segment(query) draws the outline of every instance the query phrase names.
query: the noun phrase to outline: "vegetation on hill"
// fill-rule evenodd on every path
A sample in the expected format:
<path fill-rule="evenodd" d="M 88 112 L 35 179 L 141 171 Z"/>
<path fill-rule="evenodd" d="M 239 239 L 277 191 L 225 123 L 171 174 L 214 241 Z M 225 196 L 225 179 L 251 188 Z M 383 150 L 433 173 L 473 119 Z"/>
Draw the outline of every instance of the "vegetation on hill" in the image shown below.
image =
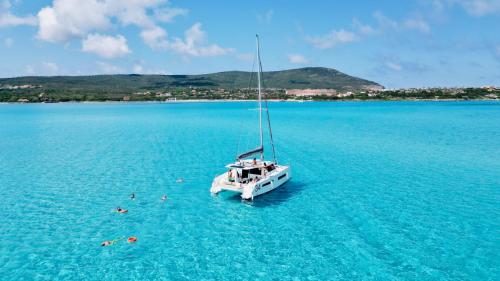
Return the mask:
<path fill-rule="evenodd" d="M 135 74 L 125 75 L 70 76 L 40 77 L 24 77 L 0 79 L 0 85 L 36 85 L 48 89 L 55 89 L 75 91 L 83 90 L 88 91 L 126 92 L 146 90 L 153 91 L 162 90 L 168 88 L 184 88 L 188 87 L 205 88 L 222 88 L 226 89 L 247 88 L 251 77 L 255 75 L 249 72 L 237 71 L 229 71 L 209 74 L 195 75 L 139 75 Z M 350 76 L 333 69 L 315 67 L 279 71 L 265 72 L 263 81 L 268 88 L 292 89 L 321 88 L 341 90 L 354 90 L 369 87 L 380 87 L 378 83 Z M 255 77 L 252 84 L 255 85 Z"/>

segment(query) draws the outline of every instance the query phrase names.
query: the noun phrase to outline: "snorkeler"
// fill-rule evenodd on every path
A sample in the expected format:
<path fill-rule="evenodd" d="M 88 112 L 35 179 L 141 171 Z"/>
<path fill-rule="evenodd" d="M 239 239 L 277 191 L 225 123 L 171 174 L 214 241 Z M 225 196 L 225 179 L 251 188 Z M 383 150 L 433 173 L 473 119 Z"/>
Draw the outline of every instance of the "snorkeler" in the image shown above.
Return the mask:
<path fill-rule="evenodd" d="M 125 237 L 119 237 L 121 238 L 117 238 L 113 240 L 105 241 L 100 244 L 103 248 L 104 247 L 110 246 L 120 241 L 121 240 L 125 239 Z M 132 242 L 135 242 L 137 241 L 137 238 L 134 237 L 132 238 L 135 238 L 135 241 Z"/>
<path fill-rule="evenodd" d="M 101 246 L 105 247 L 103 246 L 109 246 L 113 244 L 113 241 L 105 241 L 101 243 Z"/>
<path fill-rule="evenodd" d="M 167 199 L 167 195 L 163 195 L 161 198 L 162 201 L 166 201 Z"/>
<path fill-rule="evenodd" d="M 121 213 L 123 214 L 128 212 L 128 210 L 120 208 L 121 207 L 117 207 L 116 210 L 116 212 Z"/>
<path fill-rule="evenodd" d="M 132 193 L 130 196 L 131 201 L 132 200 L 135 200 L 135 193 Z"/>
<path fill-rule="evenodd" d="M 119 238 L 113 240 L 107 241 L 102 242 L 101 245 L 103 247 L 110 246 L 123 239 L 125 238 L 123 237 Z"/>

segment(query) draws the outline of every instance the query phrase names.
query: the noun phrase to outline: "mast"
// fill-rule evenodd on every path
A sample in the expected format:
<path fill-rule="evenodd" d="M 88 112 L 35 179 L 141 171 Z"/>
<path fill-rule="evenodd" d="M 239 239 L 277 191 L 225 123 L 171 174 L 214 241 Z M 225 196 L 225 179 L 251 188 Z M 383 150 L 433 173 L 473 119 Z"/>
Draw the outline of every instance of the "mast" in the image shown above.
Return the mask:
<path fill-rule="evenodd" d="M 259 113 L 259 120 L 260 140 L 260 147 L 262 148 L 261 155 L 261 160 L 265 159 L 264 158 L 263 151 L 263 141 L 262 110 L 262 103 L 261 82 L 261 69 L 262 68 L 258 67 L 257 75 L 258 83 L 258 93 Z M 260 66 L 261 65 L 260 54 L 260 48 L 259 37 L 257 33 L 256 37 L 257 51 L 258 65 Z"/>

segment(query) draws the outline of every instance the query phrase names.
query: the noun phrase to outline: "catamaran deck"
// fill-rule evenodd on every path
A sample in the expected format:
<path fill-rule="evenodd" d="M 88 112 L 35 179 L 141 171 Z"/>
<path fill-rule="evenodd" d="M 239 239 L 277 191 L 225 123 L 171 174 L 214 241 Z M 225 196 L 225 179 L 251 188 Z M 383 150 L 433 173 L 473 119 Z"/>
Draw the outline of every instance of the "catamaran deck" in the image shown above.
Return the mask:
<path fill-rule="evenodd" d="M 218 184 L 217 185 L 223 190 L 236 192 L 241 193 L 243 192 L 244 185 L 243 185 L 239 183 L 235 183 L 231 184 L 226 182 L 221 181 L 223 182 L 218 182 Z"/>

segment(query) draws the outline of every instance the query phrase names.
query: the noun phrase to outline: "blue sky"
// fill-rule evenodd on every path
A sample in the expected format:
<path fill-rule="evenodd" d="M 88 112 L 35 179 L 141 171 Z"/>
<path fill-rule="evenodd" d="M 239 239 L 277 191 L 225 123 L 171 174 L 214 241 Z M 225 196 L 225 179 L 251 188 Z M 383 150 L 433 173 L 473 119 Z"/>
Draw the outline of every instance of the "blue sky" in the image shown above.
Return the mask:
<path fill-rule="evenodd" d="M 335 68 L 345 73 L 376 81 L 387 87 L 465 86 L 500 85 L 500 0 L 447 0 L 311 1 L 259 0 L 255 1 L 189 0 L 181 1 L 169 0 L 0 0 L 0 77 L 32 75 L 74 75 L 124 73 L 141 73 L 190 74 L 234 70 L 250 70 L 254 51 L 254 33 L 261 34 L 263 66 L 266 71 L 310 66 L 319 66 Z"/>

